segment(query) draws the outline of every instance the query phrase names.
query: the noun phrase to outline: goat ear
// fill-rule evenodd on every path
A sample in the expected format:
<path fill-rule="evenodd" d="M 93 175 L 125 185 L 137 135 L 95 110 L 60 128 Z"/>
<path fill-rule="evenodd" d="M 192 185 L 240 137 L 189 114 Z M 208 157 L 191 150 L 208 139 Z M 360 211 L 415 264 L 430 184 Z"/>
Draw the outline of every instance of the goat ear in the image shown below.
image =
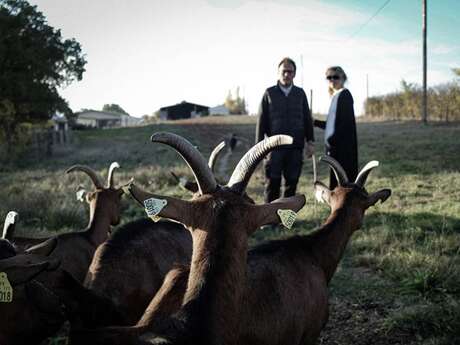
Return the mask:
<path fill-rule="evenodd" d="M 280 215 L 278 214 L 278 210 L 289 210 L 297 212 L 305 205 L 306 200 L 304 195 L 297 195 L 292 197 L 286 198 L 281 198 L 274 201 L 268 204 L 258 205 L 253 205 L 254 210 L 253 211 L 255 223 L 254 231 L 261 226 L 269 224 L 277 224 L 281 223 Z"/>
<path fill-rule="evenodd" d="M 53 237 L 39 244 L 33 246 L 25 250 L 24 252 L 28 254 L 32 254 L 44 256 L 48 256 L 53 252 L 56 247 L 58 241 L 56 237 Z"/>
<path fill-rule="evenodd" d="M 179 222 L 187 226 L 191 224 L 191 213 L 190 202 L 175 198 L 148 193 L 138 187 L 132 182 L 127 188 L 127 190 L 134 199 L 145 208 L 148 216 L 155 219 L 159 217 L 171 219 Z"/>
<path fill-rule="evenodd" d="M 381 190 L 371 194 L 368 198 L 368 203 L 367 207 L 374 206 L 380 199 L 381 203 L 382 203 L 386 201 L 390 196 L 391 194 L 391 190 L 389 189 L 383 189 Z"/>
<path fill-rule="evenodd" d="M 29 281 L 48 268 L 50 263 L 44 258 L 39 258 L 25 254 L 21 254 L 10 258 L 1 260 L 0 269 L 1 273 L 6 273 L 8 280 L 12 286 L 24 283 Z"/>
<path fill-rule="evenodd" d="M 331 192 L 329 188 L 326 185 L 319 181 L 316 181 L 314 184 L 315 193 L 315 197 L 318 202 L 330 204 L 330 200 Z"/>

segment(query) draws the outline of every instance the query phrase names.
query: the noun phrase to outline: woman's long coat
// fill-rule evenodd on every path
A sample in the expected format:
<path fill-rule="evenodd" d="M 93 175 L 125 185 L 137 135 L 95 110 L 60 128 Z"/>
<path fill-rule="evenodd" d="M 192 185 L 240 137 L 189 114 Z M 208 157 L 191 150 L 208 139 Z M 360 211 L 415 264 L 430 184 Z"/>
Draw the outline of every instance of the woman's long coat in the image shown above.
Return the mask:
<path fill-rule="evenodd" d="M 358 172 L 358 159 L 357 140 L 356 125 L 353 104 L 354 103 L 352 95 L 348 89 L 344 89 L 338 96 L 335 120 L 333 131 L 326 142 L 326 154 L 336 159 L 344 169 L 350 181 L 354 181 L 356 179 Z M 326 121 L 315 120 L 314 125 L 325 130 L 326 125 Z M 334 188 L 337 184 L 335 177 L 331 170 L 330 188 Z"/>

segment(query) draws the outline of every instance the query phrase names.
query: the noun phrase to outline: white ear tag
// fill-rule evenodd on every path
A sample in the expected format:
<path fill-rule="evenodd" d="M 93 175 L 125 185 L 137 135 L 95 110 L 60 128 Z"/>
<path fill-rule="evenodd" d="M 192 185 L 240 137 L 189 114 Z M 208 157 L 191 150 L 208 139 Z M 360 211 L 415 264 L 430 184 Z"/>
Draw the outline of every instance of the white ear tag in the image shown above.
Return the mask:
<path fill-rule="evenodd" d="M 322 197 L 323 193 L 323 191 L 318 189 L 315 192 L 315 196 L 316 200 L 320 203 L 324 203 L 324 201 Z"/>
<path fill-rule="evenodd" d="M 277 213 L 281 220 L 281 222 L 286 228 L 291 229 L 291 228 L 295 221 L 297 216 L 297 213 L 289 209 L 279 209 L 278 208 Z"/>
<path fill-rule="evenodd" d="M 13 301 L 13 290 L 5 272 L 0 272 L 0 302 L 6 302 L 8 303 Z"/>
<path fill-rule="evenodd" d="M 85 190 L 83 189 L 81 189 L 76 192 L 76 197 L 77 201 L 84 202 L 84 198 L 83 197 L 85 193 Z"/>
<path fill-rule="evenodd" d="M 157 216 L 161 211 L 167 204 L 167 200 L 163 199 L 150 198 L 144 201 L 144 203 L 145 209 L 147 214 L 152 220 L 156 222 L 161 218 Z"/>

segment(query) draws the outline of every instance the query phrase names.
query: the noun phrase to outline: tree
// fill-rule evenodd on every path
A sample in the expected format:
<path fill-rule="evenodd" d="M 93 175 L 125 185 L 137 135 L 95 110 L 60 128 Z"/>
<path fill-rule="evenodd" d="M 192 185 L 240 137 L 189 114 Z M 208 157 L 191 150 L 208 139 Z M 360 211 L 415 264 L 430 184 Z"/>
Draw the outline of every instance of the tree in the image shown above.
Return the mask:
<path fill-rule="evenodd" d="M 81 50 L 80 44 L 74 39 L 63 39 L 60 31 L 48 25 L 45 16 L 25 0 L 0 0 L 0 118 L 0 132 L 6 140 L 7 153 L 9 153 L 21 124 L 29 122 L 34 123 L 44 122 L 50 119 L 54 113 L 58 111 L 65 114 L 72 114 L 68 104 L 58 93 L 57 88 L 71 84 L 74 80 L 81 80 L 86 62 Z"/>
<path fill-rule="evenodd" d="M 108 112 L 114 113 L 121 114 L 129 115 L 126 111 L 117 104 L 105 104 L 102 110 Z"/>
<path fill-rule="evenodd" d="M 236 91 L 236 95 L 234 99 L 232 96 L 230 89 L 227 96 L 224 102 L 225 107 L 229 110 L 230 114 L 247 114 L 246 105 L 245 99 L 240 97 L 239 92 L 239 87 L 237 87 Z"/>

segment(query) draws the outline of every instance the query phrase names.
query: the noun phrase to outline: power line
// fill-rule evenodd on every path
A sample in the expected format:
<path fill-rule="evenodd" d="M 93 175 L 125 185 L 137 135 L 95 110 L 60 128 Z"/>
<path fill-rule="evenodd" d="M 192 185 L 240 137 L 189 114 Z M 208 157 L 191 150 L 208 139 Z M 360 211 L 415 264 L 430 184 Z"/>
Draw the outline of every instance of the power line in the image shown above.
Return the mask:
<path fill-rule="evenodd" d="M 391 1 L 392 0 L 387 0 L 367 21 L 358 28 L 348 39 L 349 40 L 351 39 L 359 33 L 365 26 L 381 12 Z"/>

